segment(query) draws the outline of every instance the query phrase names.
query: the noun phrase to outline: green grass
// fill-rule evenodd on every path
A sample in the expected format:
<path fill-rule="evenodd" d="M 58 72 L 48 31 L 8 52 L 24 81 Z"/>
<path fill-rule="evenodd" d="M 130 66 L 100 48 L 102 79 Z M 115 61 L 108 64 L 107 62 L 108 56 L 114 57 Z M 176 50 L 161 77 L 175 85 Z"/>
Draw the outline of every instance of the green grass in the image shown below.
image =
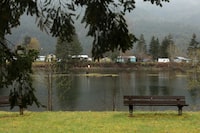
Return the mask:
<path fill-rule="evenodd" d="M 200 133 L 200 112 L 183 112 L 183 116 L 178 116 L 176 111 L 165 111 L 163 112 L 134 112 L 134 117 L 129 117 L 127 112 L 25 112 L 23 116 L 20 116 L 19 113 L 7 112 L 0 112 L 0 133 L 97 133 L 135 133 L 133 132 L 140 133 Z"/>

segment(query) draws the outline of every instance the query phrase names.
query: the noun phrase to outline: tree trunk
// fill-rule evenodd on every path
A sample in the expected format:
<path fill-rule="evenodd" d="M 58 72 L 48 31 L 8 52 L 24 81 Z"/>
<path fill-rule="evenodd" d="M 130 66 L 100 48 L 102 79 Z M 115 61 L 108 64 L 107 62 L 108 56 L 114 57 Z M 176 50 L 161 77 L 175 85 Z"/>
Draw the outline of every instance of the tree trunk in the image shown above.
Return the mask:
<path fill-rule="evenodd" d="M 19 105 L 20 115 L 23 115 L 23 108 L 24 107 L 20 106 Z"/>

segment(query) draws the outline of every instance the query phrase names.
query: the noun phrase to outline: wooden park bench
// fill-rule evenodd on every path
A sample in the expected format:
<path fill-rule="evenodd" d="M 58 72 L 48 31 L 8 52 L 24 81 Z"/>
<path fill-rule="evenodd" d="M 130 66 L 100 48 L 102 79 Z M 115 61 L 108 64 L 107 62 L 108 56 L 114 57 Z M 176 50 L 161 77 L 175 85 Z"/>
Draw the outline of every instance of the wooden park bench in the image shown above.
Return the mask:
<path fill-rule="evenodd" d="M 133 106 L 177 106 L 178 108 L 178 115 L 182 115 L 182 109 L 184 106 L 188 106 L 188 104 L 186 104 L 185 97 L 186 96 L 124 96 L 124 104 L 125 106 L 129 106 L 129 112 L 132 117 L 133 111 Z"/>
<path fill-rule="evenodd" d="M 0 107 L 6 107 L 10 106 L 9 97 L 10 96 L 0 96 Z"/>
<path fill-rule="evenodd" d="M 0 107 L 10 107 L 11 106 L 10 103 L 11 105 L 10 101 L 10 97 L 8 96 L 0 96 Z M 20 114 L 23 114 L 23 108 L 19 108 L 21 109 L 19 110 Z M 20 102 L 16 105 L 14 106 L 19 106 L 21 102 Z"/>

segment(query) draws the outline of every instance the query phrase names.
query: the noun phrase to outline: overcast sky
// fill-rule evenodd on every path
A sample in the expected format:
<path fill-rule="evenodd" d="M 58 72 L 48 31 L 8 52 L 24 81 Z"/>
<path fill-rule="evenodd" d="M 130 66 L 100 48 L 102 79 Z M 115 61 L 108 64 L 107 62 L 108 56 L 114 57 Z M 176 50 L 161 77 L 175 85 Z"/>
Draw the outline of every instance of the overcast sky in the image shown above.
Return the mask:
<path fill-rule="evenodd" d="M 185 9 L 186 10 L 191 9 L 191 7 L 198 7 L 199 9 L 200 4 L 200 0 L 170 0 L 169 4 L 168 2 L 163 2 L 163 6 L 162 8 L 158 7 L 157 7 L 154 5 L 148 4 L 151 2 L 143 2 L 143 0 L 136 0 L 136 8 L 139 7 L 145 7 L 149 9 L 155 9 L 153 10 L 157 9 L 168 10 L 171 8 L 179 10 Z"/>
<path fill-rule="evenodd" d="M 150 15 L 151 16 L 156 17 L 159 19 L 169 20 L 173 22 L 176 21 L 180 21 L 182 22 L 186 20 L 197 21 L 199 21 L 200 7 L 200 0 L 170 0 L 170 2 L 163 2 L 163 7 L 158 7 L 160 6 L 153 5 L 149 2 L 145 2 L 142 0 L 136 0 L 136 8 L 133 12 L 133 14 L 141 14 L 141 11 L 144 15 L 144 16 L 141 17 L 145 17 L 145 15 Z M 189 23 L 191 22 L 186 22 Z M 145 13 L 147 14 L 144 14 Z"/>

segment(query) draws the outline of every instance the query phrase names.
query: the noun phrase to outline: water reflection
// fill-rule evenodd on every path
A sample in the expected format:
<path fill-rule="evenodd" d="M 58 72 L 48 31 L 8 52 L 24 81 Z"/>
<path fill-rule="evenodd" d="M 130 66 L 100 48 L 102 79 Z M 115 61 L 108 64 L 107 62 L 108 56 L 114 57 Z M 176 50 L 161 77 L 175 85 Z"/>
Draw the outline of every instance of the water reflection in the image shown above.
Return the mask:
<path fill-rule="evenodd" d="M 123 96 L 126 95 L 181 95 L 186 96 L 186 101 L 190 106 L 185 108 L 184 110 L 199 110 L 200 96 L 199 98 L 200 90 L 198 87 L 190 89 L 189 85 L 190 77 L 189 75 L 177 75 L 172 72 L 167 72 L 137 71 L 133 71 L 131 72 L 116 72 L 105 75 L 101 72 L 100 76 L 89 76 L 82 74 L 73 74 L 69 75 L 65 74 L 53 75 L 52 80 L 52 110 L 56 111 L 60 110 L 79 111 L 86 111 L 90 110 L 94 111 L 98 111 L 127 110 L 127 107 L 123 106 Z M 36 89 L 36 95 L 42 104 L 48 104 L 48 75 L 42 71 L 38 71 L 33 75 L 34 79 L 34 86 Z M 30 110 L 41 111 L 45 109 L 39 109 L 35 107 L 31 107 Z M 0 90 L 0 94 L 5 94 L 7 91 Z M 112 76 L 115 74 L 116 76 Z"/>
<path fill-rule="evenodd" d="M 78 93 L 80 93 L 78 89 L 80 84 L 79 82 L 78 84 L 79 81 L 76 76 L 70 76 L 60 75 L 62 76 L 57 76 L 56 79 L 56 86 L 55 91 L 57 92 L 58 102 L 59 106 L 61 110 L 75 110 L 77 105 L 77 98 L 78 98 L 80 94 Z M 72 82 L 73 81 L 75 82 Z"/>
<path fill-rule="evenodd" d="M 122 102 L 123 95 L 182 95 L 186 96 L 186 99 L 190 106 L 188 109 L 192 109 L 196 110 L 199 102 L 199 89 L 188 89 L 188 80 L 187 76 L 177 76 L 173 73 L 165 72 L 154 72 L 136 71 L 131 72 L 116 72 L 117 76 L 87 76 L 75 74 L 69 75 L 58 75 L 52 80 L 56 80 L 53 83 L 55 84 L 53 90 L 53 110 L 69 110 L 73 111 L 84 110 L 93 110 L 97 111 L 112 110 L 128 110 L 123 105 L 123 100 Z"/>
<path fill-rule="evenodd" d="M 195 111 L 196 110 L 200 109 L 199 101 L 198 100 L 200 97 L 200 76 L 196 69 L 193 70 L 193 71 L 189 73 L 188 78 L 188 91 L 191 97 L 192 102 L 194 103 L 192 107 Z"/>

